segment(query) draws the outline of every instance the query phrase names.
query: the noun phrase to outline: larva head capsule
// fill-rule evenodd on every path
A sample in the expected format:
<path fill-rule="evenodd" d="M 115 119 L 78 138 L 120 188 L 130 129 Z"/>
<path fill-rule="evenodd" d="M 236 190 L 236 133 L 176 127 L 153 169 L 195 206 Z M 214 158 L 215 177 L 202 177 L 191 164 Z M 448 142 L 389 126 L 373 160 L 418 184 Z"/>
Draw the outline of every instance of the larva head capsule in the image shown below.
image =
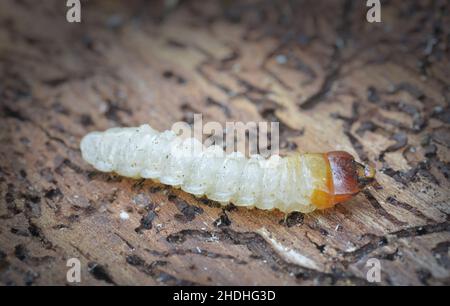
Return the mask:
<path fill-rule="evenodd" d="M 373 167 L 363 165 L 355 161 L 352 155 L 343 151 L 332 151 L 322 155 L 325 160 L 326 174 L 324 179 L 325 183 L 322 187 L 313 191 L 311 198 L 312 203 L 319 209 L 323 209 L 331 207 L 337 204 L 348 200 L 364 188 L 368 184 L 374 180 L 375 175 L 375 171 Z"/>

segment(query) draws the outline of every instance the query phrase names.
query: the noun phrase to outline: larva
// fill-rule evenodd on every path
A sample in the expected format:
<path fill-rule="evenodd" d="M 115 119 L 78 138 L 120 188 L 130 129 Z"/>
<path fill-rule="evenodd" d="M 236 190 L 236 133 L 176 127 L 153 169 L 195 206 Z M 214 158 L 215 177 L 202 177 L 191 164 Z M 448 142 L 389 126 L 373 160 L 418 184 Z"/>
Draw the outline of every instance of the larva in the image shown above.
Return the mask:
<path fill-rule="evenodd" d="M 350 154 L 340 151 L 325 153 L 315 153 L 295 154 L 285 157 L 274 155 L 267 159 L 255 154 L 248 158 L 238 152 L 226 154 L 222 148 L 214 145 L 206 148 L 195 138 L 183 139 L 179 137 L 172 131 L 159 132 L 147 125 L 133 128 L 114 128 L 101 132 L 91 132 L 84 137 L 81 142 L 82 157 L 97 169 L 104 172 L 115 172 L 126 177 L 152 179 L 181 189 L 196 196 L 206 195 L 209 199 L 217 201 L 223 204 L 232 203 L 238 206 L 255 207 L 262 209 L 278 209 L 283 212 L 299 211 L 305 213 L 334 206 L 336 204 L 347 200 L 360 191 L 375 175 L 374 168 L 357 163 Z"/>

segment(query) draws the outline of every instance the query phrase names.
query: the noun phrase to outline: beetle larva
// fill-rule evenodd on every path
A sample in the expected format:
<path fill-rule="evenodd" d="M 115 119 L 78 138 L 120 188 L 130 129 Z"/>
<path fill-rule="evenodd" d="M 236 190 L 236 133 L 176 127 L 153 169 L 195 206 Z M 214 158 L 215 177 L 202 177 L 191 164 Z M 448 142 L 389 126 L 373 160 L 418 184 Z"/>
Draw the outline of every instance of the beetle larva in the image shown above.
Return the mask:
<path fill-rule="evenodd" d="M 249 159 L 237 151 L 226 155 L 221 147 L 215 145 L 205 148 L 196 138 L 182 139 L 172 131 L 159 132 L 146 125 L 134 128 L 114 128 L 101 132 L 91 132 L 81 140 L 81 150 L 83 158 L 97 169 L 106 172 L 115 172 L 126 177 L 152 179 L 168 185 L 179 187 L 183 190 L 196 196 L 206 195 L 210 199 L 225 204 L 231 202 L 238 206 L 255 207 L 262 209 L 278 209 L 284 212 L 300 211 L 305 213 L 334 206 L 336 204 L 347 200 L 360 191 L 375 175 L 374 168 L 357 163 L 350 154 L 340 151 L 325 153 L 315 153 L 295 154 L 285 157 L 274 155 L 267 159 L 253 154 Z"/>

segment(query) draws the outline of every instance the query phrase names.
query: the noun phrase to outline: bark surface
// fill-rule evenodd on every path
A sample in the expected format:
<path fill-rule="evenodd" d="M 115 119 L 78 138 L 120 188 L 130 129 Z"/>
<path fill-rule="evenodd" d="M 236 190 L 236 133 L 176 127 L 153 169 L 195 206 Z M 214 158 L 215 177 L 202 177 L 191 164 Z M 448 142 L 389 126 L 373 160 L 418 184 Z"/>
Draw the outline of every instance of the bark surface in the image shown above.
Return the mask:
<path fill-rule="evenodd" d="M 0 284 L 66 284 L 67 259 L 78 258 L 81 262 L 81 284 L 200 284 L 231 285 L 368 284 L 366 261 L 373 257 L 381 262 L 381 284 L 406 285 L 450 284 L 449 172 L 450 118 L 449 9 L 447 1 L 390 1 L 382 6 L 382 23 L 367 23 L 365 1 L 184 1 L 173 7 L 154 1 L 111 1 L 82 1 L 82 23 L 67 23 L 65 1 L 2 1 L 0 5 Z M 194 113 L 203 113 L 203 121 L 280 121 L 281 151 L 320 152 L 345 149 L 362 162 L 375 165 L 377 184 L 336 208 L 305 215 L 296 212 L 286 217 L 279 212 L 220 206 L 163 185 L 97 172 L 80 158 L 79 141 L 88 132 L 118 126 L 135 126 L 146 123 L 163 131 L 179 120 L 192 122 Z"/>

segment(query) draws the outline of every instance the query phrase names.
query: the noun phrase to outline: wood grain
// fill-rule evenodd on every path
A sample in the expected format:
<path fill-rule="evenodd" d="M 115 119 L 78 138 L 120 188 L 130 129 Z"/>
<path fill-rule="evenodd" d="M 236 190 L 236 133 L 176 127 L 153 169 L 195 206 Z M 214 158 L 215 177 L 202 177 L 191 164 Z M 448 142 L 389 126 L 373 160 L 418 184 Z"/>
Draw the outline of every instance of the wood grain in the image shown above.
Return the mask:
<path fill-rule="evenodd" d="M 82 265 L 82 285 L 175 284 L 254 285 L 367 284 L 365 264 L 370 257 L 381 260 L 382 285 L 437 285 L 450 283 L 449 105 L 450 101 L 449 8 L 447 1 L 383 1 L 381 24 L 365 22 L 366 6 L 356 1 L 184 1 L 171 8 L 158 1 L 96 1 L 82 1 L 82 23 L 66 23 L 64 1 L 7 1 L 0 1 L 0 284 L 66 284 L 66 260 L 79 257 Z M 80 158 L 79 141 L 87 132 L 117 126 L 134 126 L 145 122 L 161 130 L 168 129 L 174 121 L 191 120 L 193 113 L 202 113 L 204 121 L 279 121 L 282 152 L 346 150 L 377 168 L 377 183 L 348 202 L 322 212 L 284 216 L 281 212 L 217 207 L 217 203 L 196 199 L 184 192 L 148 181 L 137 181 L 95 171 Z M 129 213 L 127 221 L 119 218 L 122 211 Z"/>

